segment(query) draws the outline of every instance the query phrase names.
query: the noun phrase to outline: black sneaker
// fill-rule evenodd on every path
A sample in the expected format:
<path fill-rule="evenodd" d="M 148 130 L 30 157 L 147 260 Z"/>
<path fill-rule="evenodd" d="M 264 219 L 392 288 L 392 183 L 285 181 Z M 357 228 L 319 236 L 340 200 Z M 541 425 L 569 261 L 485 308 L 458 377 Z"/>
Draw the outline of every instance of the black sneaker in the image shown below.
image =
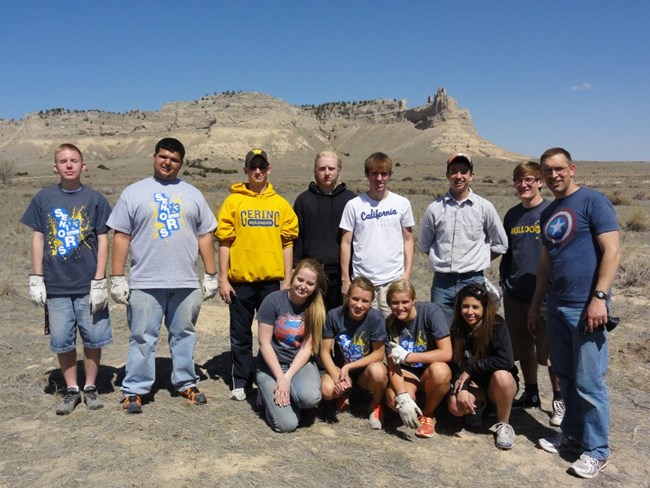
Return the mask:
<path fill-rule="evenodd" d="M 67 415 L 71 413 L 75 408 L 75 407 L 81 403 L 81 395 L 79 390 L 73 389 L 68 388 L 65 394 L 61 403 L 57 407 L 55 411 L 57 415 Z"/>
<path fill-rule="evenodd" d="M 524 391 L 521 396 L 513 401 L 512 405 L 512 409 L 520 409 L 541 408 L 541 403 L 538 392 L 532 392 Z"/>
<path fill-rule="evenodd" d="M 122 401 L 124 410 L 128 414 L 137 414 L 142 413 L 142 408 L 141 397 L 138 395 L 129 395 L 124 397 Z"/>
<path fill-rule="evenodd" d="M 200 392 L 197 387 L 193 386 L 181 391 L 177 392 L 179 395 L 187 399 L 190 404 L 197 405 L 202 405 L 207 403 L 207 398 L 205 394 Z"/>

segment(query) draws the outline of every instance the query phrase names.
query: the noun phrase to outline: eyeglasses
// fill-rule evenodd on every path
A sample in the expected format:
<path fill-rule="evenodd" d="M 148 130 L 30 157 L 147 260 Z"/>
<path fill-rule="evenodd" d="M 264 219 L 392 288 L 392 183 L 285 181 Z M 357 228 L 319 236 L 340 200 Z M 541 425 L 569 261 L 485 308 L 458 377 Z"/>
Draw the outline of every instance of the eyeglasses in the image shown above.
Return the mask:
<path fill-rule="evenodd" d="M 248 169 L 252 171 L 259 170 L 262 172 L 266 172 L 269 168 L 269 164 L 267 163 L 260 163 L 258 164 L 254 164 L 248 165 Z"/>
<path fill-rule="evenodd" d="M 569 168 L 569 166 L 565 166 L 563 167 L 543 167 L 542 172 L 542 173 L 547 176 L 551 176 L 554 172 L 557 176 L 564 176 L 567 171 Z"/>
<path fill-rule="evenodd" d="M 530 176 L 526 176 L 528 177 L 513 178 L 513 182 L 515 186 L 521 185 L 523 183 L 527 185 L 531 185 L 537 181 L 538 181 L 538 178 Z"/>

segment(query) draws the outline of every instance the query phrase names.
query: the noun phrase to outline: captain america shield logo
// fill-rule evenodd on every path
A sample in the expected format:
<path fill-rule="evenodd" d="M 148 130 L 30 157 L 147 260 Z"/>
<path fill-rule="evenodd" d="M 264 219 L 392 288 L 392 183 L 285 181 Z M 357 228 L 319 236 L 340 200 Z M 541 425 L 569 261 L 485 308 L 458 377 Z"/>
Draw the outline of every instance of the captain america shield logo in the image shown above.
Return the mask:
<path fill-rule="evenodd" d="M 554 244 L 560 244 L 572 237 L 575 232 L 575 224 L 576 220 L 574 212 L 568 209 L 560 209 L 552 215 L 545 225 L 544 232 L 548 241 Z"/>

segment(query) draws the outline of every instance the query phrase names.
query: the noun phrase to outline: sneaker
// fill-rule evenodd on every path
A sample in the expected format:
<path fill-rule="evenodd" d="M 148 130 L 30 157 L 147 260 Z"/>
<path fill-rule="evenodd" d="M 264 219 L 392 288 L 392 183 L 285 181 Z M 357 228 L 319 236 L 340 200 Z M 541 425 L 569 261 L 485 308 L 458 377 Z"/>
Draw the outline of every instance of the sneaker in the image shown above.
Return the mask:
<path fill-rule="evenodd" d="M 88 409 L 93 410 L 98 410 L 104 407 L 104 402 L 98 397 L 97 389 L 94 385 L 85 387 L 83 391 L 83 399 Z"/>
<path fill-rule="evenodd" d="M 579 452 L 582 448 L 580 443 L 573 437 L 560 432 L 554 438 L 542 438 L 538 441 L 540 448 L 549 453 L 557 453 L 560 451 L 575 451 Z"/>
<path fill-rule="evenodd" d="M 420 427 L 415 431 L 415 435 L 419 437 L 426 438 L 430 438 L 434 436 L 435 432 L 435 419 L 432 417 L 424 416 L 420 416 L 418 419 L 420 423 Z"/>
<path fill-rule="evenodd" d="M 568 472 L 573 474 L 581 478 L 592 479 L 596 477 L 599 473 L 607 467 L 608 463 L 608 459 L 600 460 L 596 459 L 585 453 L 583 453 L 578 460 L 573 463 L 569 468 Z"/>
<path fill-rule="evenodd" d="M 541 403 L 538 392 L 530 392 L 525 390 L 519 398 L 514 400 L 512 404 L 512 409 L 522 409 L 539 408 L 541 407 Z"/>
<path fill-rule="evenodd" d="M 128 414 L 137 414 L 142 413 L 142 408 L 141 397 L 138 395 L 129 395 L 124 397 L 122 401 L 124 410 Z"/>
<path fill-rule="evenodd" d="M 57 407 L 55 411 L 57 415 L 68 415 L 74 410 L 77 405 L 81 403 L 81 395 L 79 390 L 68 388 L 65 394 L 61 403 Z"/>
<path fill-rule="evenodd" d="M 348 396 L 344 396 L 337 399 L 337 405 L 336 409 L 338 413 L 343 413 L 350 409 L 350 405 L 349 398 Z"/>
<path fill-rule="evenodd" d="M 374 430 L 382 430 L 382 424 L 384 415 L 383 414 L 383 410 L 381 404 L 377 404 L 373 409 L 370 414 L 368 419 L 370 428 Z"/>
<path fill-rule="evenodd" d="M 553 400 L 552 405 L 552 414 L 549 423 L 551 426 L 558 427 L 560 426 L 565 414 L 565 406 L 563 400 Z"/>
<path fill-rule="evenodd" d="M 244 388 L 235 388 L 231 391 L 230 398 L 232 400 L 239 401 L 243 401 L 246 400 L 246 393 Z"/>
<path fill-rule="evenodd" d="M 486 401 L 480 401 L 482 402 L 477 402 L 474 414 L 469 414 L 465 416 L 465 425 L 467 429 L 471 430 L 475 430 L 479 429 L 482 425 L 482 419 L 486 406 Z"/>
<path fill-rule="evenodd" d="M 497 448 L 505 450 L 511 449 L 515 443 L 515 433 L 511 425 L 507 423 L 503 422 L 498 423 L 493 425 L 489 430 L 495 434 L 495 444 Z"/>
<path fill-rule="evenodd" d="M 179 395 L 187 399 L 189 404 L 196 405 L 202 405 L 207 403 L 207 399 L 205 394 L 200 392 L 196 386 L 193 386 L 181 391 L 177 392 Z"/>

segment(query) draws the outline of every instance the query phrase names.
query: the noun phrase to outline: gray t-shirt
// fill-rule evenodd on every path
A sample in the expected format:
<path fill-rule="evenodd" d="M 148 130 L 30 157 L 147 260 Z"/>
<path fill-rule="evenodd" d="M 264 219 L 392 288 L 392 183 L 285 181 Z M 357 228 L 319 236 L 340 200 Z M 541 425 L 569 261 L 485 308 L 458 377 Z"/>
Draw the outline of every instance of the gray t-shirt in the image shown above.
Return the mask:
<path fill-rule="evenodd" d="M 271 292 L 263 301 L 257 313 L 257 320 L 262 323 L 273 325 L 273 334 L 271 344 L 281 365 L 291 365 L 303 342 L 305 330 L 304 313 L 306 309 L 305 305 L 297 306 L 290 303 L 288 289 Z M 257 360 L 264 362 L 261 352 Z"/>
<path fill-rule="evenodd" d="M 122 193 L 108 221 L 108 226 L 117 231 L 131 235 L 130 249 L 131 255 L 130 287 L 134 289 L 153 289 L 198 288 L 199 282 L 196 267 L 196 260 L 198 256 L 198 237 L 214 230 L 217 225 L 215 217 L 201 192 L 196 188 L 180 179 L 170 182 L 165 182 L 149 177 L 127 187 Z"/>

